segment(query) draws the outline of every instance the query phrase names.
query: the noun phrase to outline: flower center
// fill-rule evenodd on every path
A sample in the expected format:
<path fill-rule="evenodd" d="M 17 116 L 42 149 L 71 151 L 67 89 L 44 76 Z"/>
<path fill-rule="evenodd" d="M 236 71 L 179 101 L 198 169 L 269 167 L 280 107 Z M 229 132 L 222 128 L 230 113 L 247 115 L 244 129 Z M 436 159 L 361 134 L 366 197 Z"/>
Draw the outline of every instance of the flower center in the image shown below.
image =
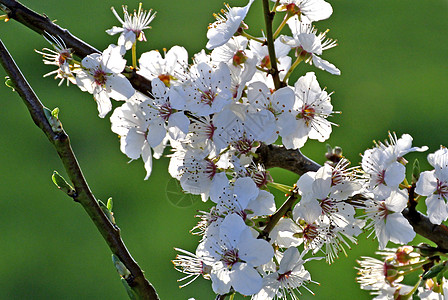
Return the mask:
<path fill-rule="evenodd" d="M 306 240 L 310 241 L 316 239 L 318 235 L 318 231 L 316 226 L 312 224 L 307 224 L 303 231 L 303 236 Z"/>
<path fill-rule="evenodd" d="M 448 197 L 448 186 L 446 182 L 440 182 L 437 178 L 437 185 L 436 189 L 435 194 L 439 194 L 440 195 L 444 198 L 447 199 Z"/>
<path fill-rule="evenodd" d="M 168 102 L 166 102 L 161 106 L 159 108 L 159 115 L 162 119 L 166 121 L 171 115 L 173 111 L 173 110 Z"/>
<path fill-rule="evenodd" d="M 225 252 L 222 257 L 221 260 L 227 267 L 231 268 L 233 265 L 239 261 L 238 251 L 237 249 L 233 249 Z"/>
<path fill-rule="evenodd" d="M 249 139 L 246 137 L 242 137 L 241 139 L 234 142 L 233 145 L 235 148 L 237 152 L 237 155 L 246 154 L 248 154 L 251 150 L 253 147 L 253 141 Z"/>
<path fill-rule="evenodd" d="M 276 279 L 279 281 L 287 280 L 291 274 L 292 272 L 293 271 L 289 271 L 283 274 L 279 274 L 278 278 Z"/>
<path fill-rule="evenodd" d="M 205 173 L 210 180 L 212 180 L 213 179 L 215 175 L 217 170 L 217 166 L 212 161 L 208 160 L 207 159 L 206 164 Z"/>
<path fill-rule="evenodd" d="M 301 111 L 297 116 L 298 119 L 304 119 L 305 122 L 308 127 L 309 124 L 314 118 L 316 114 L 315 110 L 312 106 L 308 105 L 304 105 L 301 110 Z"/>
<path fill-rule="evenodd" d="M 386 206 L 386 205 L 384 201 L 380 203 L 378 207 L 378 213 L 381 218 L 385 221 L 389 213 L 389 211 Z"/>
<path fill-rule="evenodd" d="M 213 92 L 209 90 L 210 91 L 201 91 L 201 102 L 210 106 L 212 106 L 214 100 L 216 96 Z"/>
<path fill-rule="evenodd" d="M 102 86 L 104 86 L 107 80 L 107 75 L 102 69 L 98 68 L 94 71 L 94 72 L 93 76 L 96 84 Z"/>
<path fill-rule="evenodd" d="M 319 200 L 322 211 L 322 214 L 324 214 L 328 215 L 333 213 L 336 211 L 335 204 L 331 199 L 327 198 L 324 199 L 320 200 Z"/>
<path fill-rule="evenodd" d="M 242 50 L 238 50 L 233 57 L 233 65 L 236 66 L 243 64 L 247 59 L 247 57 Z"/>
<path fill-rule="evenodd" d="M 170 75 L 166 74 L 161 74 L 157 77 L 165 84 L 165 86 L 169 87 L 170 85 Z"/>

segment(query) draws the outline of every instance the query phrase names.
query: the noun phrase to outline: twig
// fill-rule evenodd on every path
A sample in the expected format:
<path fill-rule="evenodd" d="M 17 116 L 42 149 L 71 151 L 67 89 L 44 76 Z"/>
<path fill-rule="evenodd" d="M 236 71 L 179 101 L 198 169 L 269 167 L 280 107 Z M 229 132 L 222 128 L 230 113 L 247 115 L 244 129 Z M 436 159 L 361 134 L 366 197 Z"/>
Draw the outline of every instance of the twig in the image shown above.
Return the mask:
<path fill-rule="evenodd" d="M 15 89 L 23 100 L 27 107 L 35 124 L 41 129 L 55 148 L 63 164 L 76 192 L 74 197 L 75 201 L 80 203 L 98 229 L 111 250 L 120 260 L 126 267 L 130 271 L 131 275 L 126 278 L 127 283 L 135 292 L 140 299 L 159 299 L 157 293 L 151 284 L 146 280 L 141 269 L 131 256 L 123 242 L 120 235 L 120 229 L 115 225 L 111 223 L 98 204 L 87 183 L 84 177 L 71 147 L 68 135 L 61 129 L 56 132 L 52 128 L 44 112 L 44 107 L 26 80 L 1 40 L 0 41 L 0 61 L 13 84 Z"/>
<path fill-rule="evenodd" d="M 263 0 L 263 7 L 266 30 L 267 45 L 269 53 L 269 56 L 271 67 L 269 71 L 273 78 L 274 84 L 276 89 L 282 88 L 282 82 L 280 81 L 279 74 L 275 52 L 274 39 L 273 37 L 272 24 L 275 13 L 270 11 L 269 0 Z"/>
<path fill-rule="evenodd" d="M 263 238 L 269 241 L 269 235 L 275 226 L 280 220 L 292 207 L 296 201 L 297 199 L 297 192 L 295 189 L 292 193 L 279 209 L 271 216 L 270 217 L 265 227 L 262 231 L 258 236 L 259 239 Z"/>

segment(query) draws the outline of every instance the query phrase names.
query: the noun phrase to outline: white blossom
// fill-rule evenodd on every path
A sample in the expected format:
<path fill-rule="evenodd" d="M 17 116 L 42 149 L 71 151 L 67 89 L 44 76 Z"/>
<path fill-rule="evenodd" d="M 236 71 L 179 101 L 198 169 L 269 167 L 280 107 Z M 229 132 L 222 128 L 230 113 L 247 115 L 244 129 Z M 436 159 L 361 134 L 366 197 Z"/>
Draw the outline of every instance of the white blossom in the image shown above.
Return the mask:
<path fill-rule="evenodd" d="M 102 54 L 94 53 L 86 56 L 82 61 L 82 67 L 77 74 L 76 79 L 77 84 L 82 91 L 86 91 L 92 94 L 96 100 L 100 117 L 104 118 L 107 113 L 112 109 L 110 98 L 117 100 L 127 100 L 134 95 L 135 90 L 125 76 L 121 74 L 126 64 L 126 60 L 122 58 L 123 52 L 122 46 L 110 45 Z"/>
<path fill-rule="evenodd" d="M 120 33 L 118 41 L 118 45 L 123 46 L 128 50 L 131 49 L 136 40 L 143 41 L 147 41 L 143 30 L 150 28 L 149 24 L 155 17 L 155 13 L 151 15 L 152 11 L 153 10 L 145 11 L 142 10 L 142 2 L 139 5 L 138 11 L 134 10 L 134 14 L 129 14 L 127 10 L 127 6 L 123 6 L 124 20 L 120 17 L 113 7 L 111 9 L 115 16 L 120 22 L 122 25 L 122 27 L 113 26 L 113 28 L 105 31 L 110 35 L 114 35 Z"/>

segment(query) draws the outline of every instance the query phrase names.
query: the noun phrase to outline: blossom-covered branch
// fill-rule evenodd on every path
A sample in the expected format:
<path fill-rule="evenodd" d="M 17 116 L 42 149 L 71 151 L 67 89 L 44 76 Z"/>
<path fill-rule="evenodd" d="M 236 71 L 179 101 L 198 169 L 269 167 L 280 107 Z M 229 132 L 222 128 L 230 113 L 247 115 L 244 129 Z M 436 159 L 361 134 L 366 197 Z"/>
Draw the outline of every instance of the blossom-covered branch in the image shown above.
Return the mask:
<path fill-rule="evenodd" d="M 91 191 L 83 175 L 76 158 L 71 148 L 69 137 L 62 128 L 62 126 L 54 116 L 48 116 L 45 112 L 46 108 L 42 104 L 32 89 L 29 85 L 0 39 L 0 61 L 7 74 L 12 83 L 12 87 L 16 90 L 26 105 L 35 123 L 44 133 L 55 148 L 59 156 L 74 187 L 74 192 L 70 193 L 74 200 L 81 204 L 101 234 L 111 250 L 120 260 L 130 274 L 122 275 L 129 286 L 139 299 L 149 299 L 154 300 L 159 299 L 155 290 L 151 284 L 145 278 L 143 272 L 131 256 L 121 238 L 120 230 L 104 213 Z"/>
<path fill-rule="evenodd" d="M 73 35 L 66 29 L 62 28 L 50 20 L 48 16 L 40 15 L 17 1 L 13 0 L 0 0 L 0 9 L 7 13 L 8 18 L 16 20 L 39 34 L 57 37 L 63 41 L 66 47 L 72 49 L 75 55 L 82 58 L 94 53 L 100 54 L 101 52 L 84 41 Z M 151 82 L 147 79 L 135 72 L 135 69 L 126 68 L 123 73 L 130 81 L 134 88 L 147 95 L 150 95 L 151 89 Z"/>

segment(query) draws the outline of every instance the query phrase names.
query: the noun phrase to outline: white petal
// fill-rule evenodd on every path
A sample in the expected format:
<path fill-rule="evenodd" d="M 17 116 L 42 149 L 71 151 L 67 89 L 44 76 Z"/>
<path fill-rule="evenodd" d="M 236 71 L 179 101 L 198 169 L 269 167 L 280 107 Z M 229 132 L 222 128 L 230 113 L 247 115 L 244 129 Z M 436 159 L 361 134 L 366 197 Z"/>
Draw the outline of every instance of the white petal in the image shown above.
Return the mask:
<path fill-rule="evenodd" d="M 238 245 L 238 249 L 239 257 L 250 265 L 254 267 L 262 265 L 270 261 L 274 255 L 274 251 L 271 245 L 266 241 L 262 239 L 257 239 L 253 237 L 250 229 L 246 228 L 242 233 Z"/>
<path fill-rule="evenodd" d="M 280 263 L 278 273 L 283 274 L 284 274 L 294 269 L 294 267 L 298 264 L 300 256 L 300 254 L 297 248 L 295 247 L 289 247 L 284 253 L 284 255 Z"/>
<path fill-rule="evenodd" d="M 219 233 L 221 240 L 223 240 L 227 247 L 232 248 L 236 248 L 236 246 L 239 242 L 241 234 L 244 230 L 248 228 L 241 217 L 234 213 L 226 216 L 221 224 Z"/>
<path fill-rule="evenodd" d="M 217 294 L 227 294 L 230 290 L 231 284 L 231 280 L 230 275 L 231 271 L 224 267 L 225 268 L 219 268 L 217 271 L 213 270 L 211 274 L 212 286 L 213 291 Z"/>
<path fill-rule="evenodd" d="M 406 244 L 412 241 L 416 234 L 407 219 L 404 218 L 401 213 L 395 213 L 387 216 L 386 225 L 386 229 L 389 233 L 390 239 L 391 242 L 399 244 Z"/>
<path fill-rule="evenodd" d="M 320 55 L 322 54 L 322 46 L 321 41 L 315 34 L 311 33 L 301 33 L 297 37 L 301 46 L 306 52 L 315 54 Z"/>
<path fill-rule="evenodd" d="M 105 90 L 100 89 L 96 89 L 93 94 L 97 103 L 97 107 L 99 114 L 99 118 L 104 118 L 107 114 L 112 109 L 112 105 L 110 100 Z"/>
<path fill-rule="evenodd" d="M 124 54 L 124 50 L 122 46 L 113 45 L 109 45 L 107 49 L 103 51 L 103 53 L 101 57 L 101 62 L 104 67 L 104 71 L 106 71 L 106 73 L 121 73 L 125 67 L 126 65 L 126 61 L 127 60 L 123 59 L 122 54 Z"/>
<path fill-rule="evenodd" d="M 330 73 L 331 74 L 336 75 L 340 75 L 341 73 L 341 71 L 336 67 L 332 64 L 327 61 L 322 59 L 316 55 L 313 55 L 312 58 L 313 64 L 317 67 Z"/>
<path fill-rule="evenodd" d="M 244 263 L 238 263 L 233 266 L 232 271 L 230 275 L 231 279 L 231 283 L 234 289 L 239 293 L 246 296 L 255 294 L 259 292 L 262 287 L 262 279 L 259 273 L 255 269 L 248 265 Z"/>
<path fill-rule="evenodd" d="M 437 177 L 436 179 L 434 170 L 432 171 L 425 171 L 421 173 L 419 178 L 416 184 L 415 192 L 420 195 L 424 196 L 428 196 L 432 194 L 436 191 L 437 185 Z"/>
<path fill-rule="evenodd" d="M 147 173 L 144 179 L 147 180 L 151 174 L 152 170 L 152 157 L 151 148 L 148 143 L 144 143 L 142 150 L 141 156 L 144 163 L 144 166 Z"/>
<path fill-rule="evenodd" d="M 276 208 L 274 197 L 270 192 L 264 190 L 260 190 L 257 198 L 248 203 L 247 209 L 252 211 L 254 215 L 258 216 L 267 215 L 273 214 L 275 212 Z"/>
<path fill-rule="evenodd" d="M 176 140 L 180 140 L 184 139 L 189 130 L 190 121 L 189 120 L 187 116 L 182 112 L 176 112 L 169 117 L 168 122 L 168 131 L 170 135 L 171 138 Z"/>
<path fill-rule="evenodd" d="M 109 92 L 109 96 L 114 99 L 117 100 L 127 100 L 132 97 L 135 93 L 135 89 L 132 86 L 128 79 L 121 74 L 113 74 L 107 77 L 106 85 L 110 88 L 108 89 L 112 90 Z"/>
<path fill-rule="evenodd" d="M 400 212 L 406 208 L 408 201 L 408 195 L 406 191 L 402 190 L 393 190 L 390 194 L 390 195 L 385 201 L 387 209 L 394 212 Z"/>
<path fill-rule="evenodd" d="M 431 222 L 438 225 L 442 222 L 446 220 L 448 216 L 447 206 L 445 200 L 439 195 L 433 194 L 427 198 L 425 202 L 427 207 L 427 214 Z"/>
<path fill-rule="evenodd" d="M 153 147 L 160 145 L 166 136 L 166 130 L 163 124 L 159 124 L 155 123 L 156 124 L 152 124 L 148 127 L 147 140 L 150 146 Z"/>
<path fill-rule="evenodd" d="M 395 161 L 391 165 L 387 167 L 385 171 L 384 180 L 388 186 L 392 188 L 394 187 L 398 187 L 401 182 L 405 179 L 405 175 L 406 169 L 404 165 Z"/>
<path fill-rule="evenodd" d="M 132 159 L 137 159 L 141 156 L 143 146 L 145 142 L 145 138 L 142 134 L 137 132 L 135 128 L 131 128 L 126 136 L 121 138 L 121 146 L 122 152 Z"/>

